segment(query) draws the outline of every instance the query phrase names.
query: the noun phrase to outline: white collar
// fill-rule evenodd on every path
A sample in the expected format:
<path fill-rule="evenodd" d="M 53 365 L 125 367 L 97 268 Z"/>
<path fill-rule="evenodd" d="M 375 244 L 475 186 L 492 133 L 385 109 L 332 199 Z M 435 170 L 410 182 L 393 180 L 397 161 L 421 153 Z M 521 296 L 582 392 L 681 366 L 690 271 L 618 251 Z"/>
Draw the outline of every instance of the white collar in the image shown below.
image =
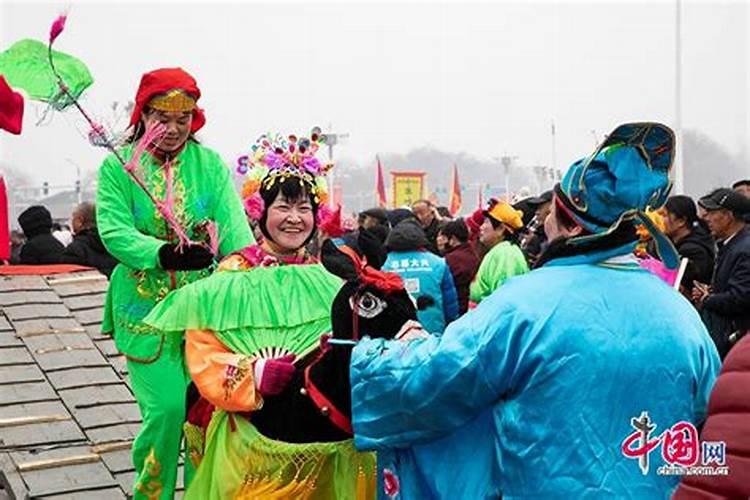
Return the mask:
<path fill-rule="evenodd" d="M 731 235 L 722 241 L 722 246 L 726 246 L 742 229 L 739 229 L 739 230 L 735 232 Z"/>

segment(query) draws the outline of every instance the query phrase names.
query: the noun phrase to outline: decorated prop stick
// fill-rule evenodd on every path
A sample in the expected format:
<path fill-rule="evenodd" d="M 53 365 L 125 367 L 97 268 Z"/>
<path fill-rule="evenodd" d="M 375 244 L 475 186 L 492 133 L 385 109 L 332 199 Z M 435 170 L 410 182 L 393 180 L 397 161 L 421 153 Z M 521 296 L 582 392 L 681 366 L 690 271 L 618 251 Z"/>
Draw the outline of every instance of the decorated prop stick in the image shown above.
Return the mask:
<path fill-rule="evenodd" d="M 130 161 L 126 162 L 107 134 L 103 126 L 93 120 L 70 91 L 55 67 L 52 55 L 52 46 L 54 42 L 64 29 L 68 15 L 64 14 L 57 17 L 51 26 L 48 47 L 48 57 L 50 66 L 60 89 L 68 98 L 92 128 L 88 135 L 93 142 L 102 145 L 113 154 L 133 181 L 137 184 L 153 203 L 157 210 L 174 233 L 178 240 L 178 250 L 187 245 L 198 244 L 190 240 L 174 214 L 173 179 L 173 170 L 171 161 L 167 161 L 164 165 L 166 181 L 166 193 L 164 201 L 158 199 L 149 190 L 146 184 L 138 175 L 136 170 L 144 153 L 155 143 L 159 141 L 166 131 L 165 126 L 159 123 L 147 128 L 143 136 L 138 142 Z M 210 242 L 210 248 L 215 256 L 218 252 L 219 242 L 218 229 L 214 221 L 210 221 L 206 228 Z"/>

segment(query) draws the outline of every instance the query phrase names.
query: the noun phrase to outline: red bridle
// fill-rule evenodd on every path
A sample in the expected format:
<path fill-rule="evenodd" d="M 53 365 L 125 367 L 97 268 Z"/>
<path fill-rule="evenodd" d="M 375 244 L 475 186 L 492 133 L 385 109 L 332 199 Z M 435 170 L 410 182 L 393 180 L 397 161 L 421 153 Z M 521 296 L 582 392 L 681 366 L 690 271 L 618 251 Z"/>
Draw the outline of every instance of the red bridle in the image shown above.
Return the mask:
<path fill-rule="evenodd" d="M 360 341 L 359 330 L 359 302 L 360 292 L 364 285 L 370 285 L 388 294 L 404 289 L 402 278 L 397 273 L 384 272 L 367 266 L 366 259 L 360 257 L 354 250 L 347 246 L 342 246 L 338 249 L 347 255 L 354 262 L 358 277 L 363 286 L 354 294 L 352 304 L 352 341 Z M 310 375 L 312 367 L 317 364 L 331 347 L 326 344 L 321 348 L 317 358 L 304 369 L 304 394 L 308 395 L 320 412 L 330 420 L 332 424 L 345 433 L 353 435 L 351 420 L 330 401 L 313 383 Z"/>

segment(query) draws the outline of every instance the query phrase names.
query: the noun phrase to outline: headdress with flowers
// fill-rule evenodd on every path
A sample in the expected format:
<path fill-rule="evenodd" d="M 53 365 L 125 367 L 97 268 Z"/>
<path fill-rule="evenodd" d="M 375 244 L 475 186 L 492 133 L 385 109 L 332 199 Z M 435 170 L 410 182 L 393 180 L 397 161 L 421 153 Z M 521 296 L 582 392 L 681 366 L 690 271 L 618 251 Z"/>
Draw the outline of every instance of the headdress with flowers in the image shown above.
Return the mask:
<path fill-rule="evenodd" d="M 325 138 L 316 127 L 309 138 L 290 135 L 285 137 L 278 133 L 261 135 L 251 148 L 250 154 L 239 157 L 237 163 L 237 173 L 247 177 L 242 189 L 242 196 L 246 210 L 251 217 L 258 218 L 264 209 L 259 195 L 260 189 L 268 189 L 278 182 L 299 182 L 312 196 L 314 201 L 319 205 L 325 204 L 329 198 L 325 176 L 334 164 L 321 162 L 316 156 L 321 145 L 325 143 Z"/>

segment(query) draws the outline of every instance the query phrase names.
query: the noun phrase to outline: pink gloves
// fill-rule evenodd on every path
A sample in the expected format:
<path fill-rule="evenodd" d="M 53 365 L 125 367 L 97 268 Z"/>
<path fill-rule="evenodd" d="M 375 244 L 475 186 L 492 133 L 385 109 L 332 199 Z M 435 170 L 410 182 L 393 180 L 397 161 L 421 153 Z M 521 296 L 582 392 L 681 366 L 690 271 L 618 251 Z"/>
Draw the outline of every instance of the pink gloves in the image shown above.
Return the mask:
<path fill-rule="evenodd" d="M 263 397 L 279 394 L 284 390 L 291 380 L 295 372 L 295 368 L 293 362 L 296 356 L 293 353 L 280 358 L 268 359 L 260 359 L 255 362 L 254 371 L 256 387 Z"/>

